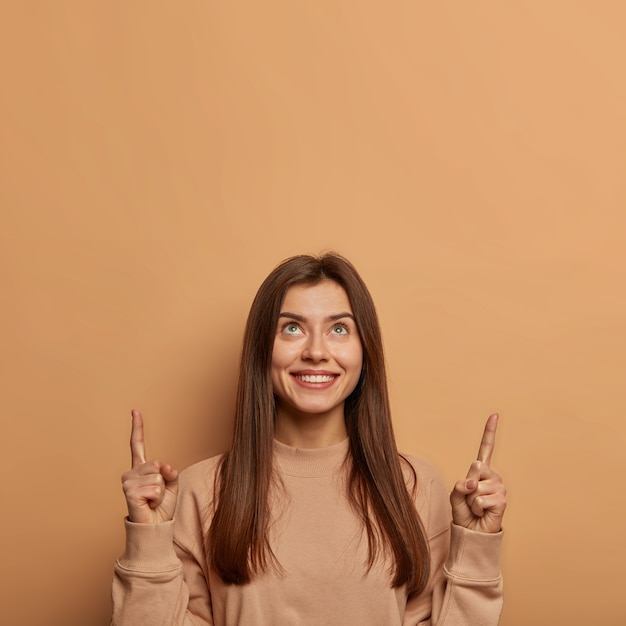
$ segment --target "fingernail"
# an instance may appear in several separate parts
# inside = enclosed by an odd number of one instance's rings
[[[468,480],[466,483],[466,488],[472,490],[476,488],[476,481],[474,480]]]

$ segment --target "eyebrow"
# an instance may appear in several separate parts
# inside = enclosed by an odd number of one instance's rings
[[[355,321],[354,315],[348,312],[342,312],[337,314],[331,315],[326,318],[325,317],[325,321],[335,321],[346,317],[350,318]],[[289,312],[282,312],[279,314],[279,318],[290,318],[300,322],[306,322],[306,318],[304,316],[296,314]]]

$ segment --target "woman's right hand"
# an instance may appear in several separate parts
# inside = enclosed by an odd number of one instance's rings
[[[156,460],[146,462],[144,440],[143,419],[140,411],[132,410],[132,424],[130,444],[132,459],[132,468],[122,475],[123,490],[126,498],[130,522],[152,524],[173,520],[178,492],[178,471],[174,469],[168,464],[163,464]]]

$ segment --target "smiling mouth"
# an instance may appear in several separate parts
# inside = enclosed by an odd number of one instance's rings
[[[306,383],[326,383],[331,382],[338,376],[334,375],[301,375],[295,374],[294,376],[299,380]]]

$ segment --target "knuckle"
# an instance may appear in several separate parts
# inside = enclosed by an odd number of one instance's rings
[[[160,463],[157,461],[150,461],[150,462],[146,464],[147,468],[149,471],[148,473],[152,475],[160,475]]]

